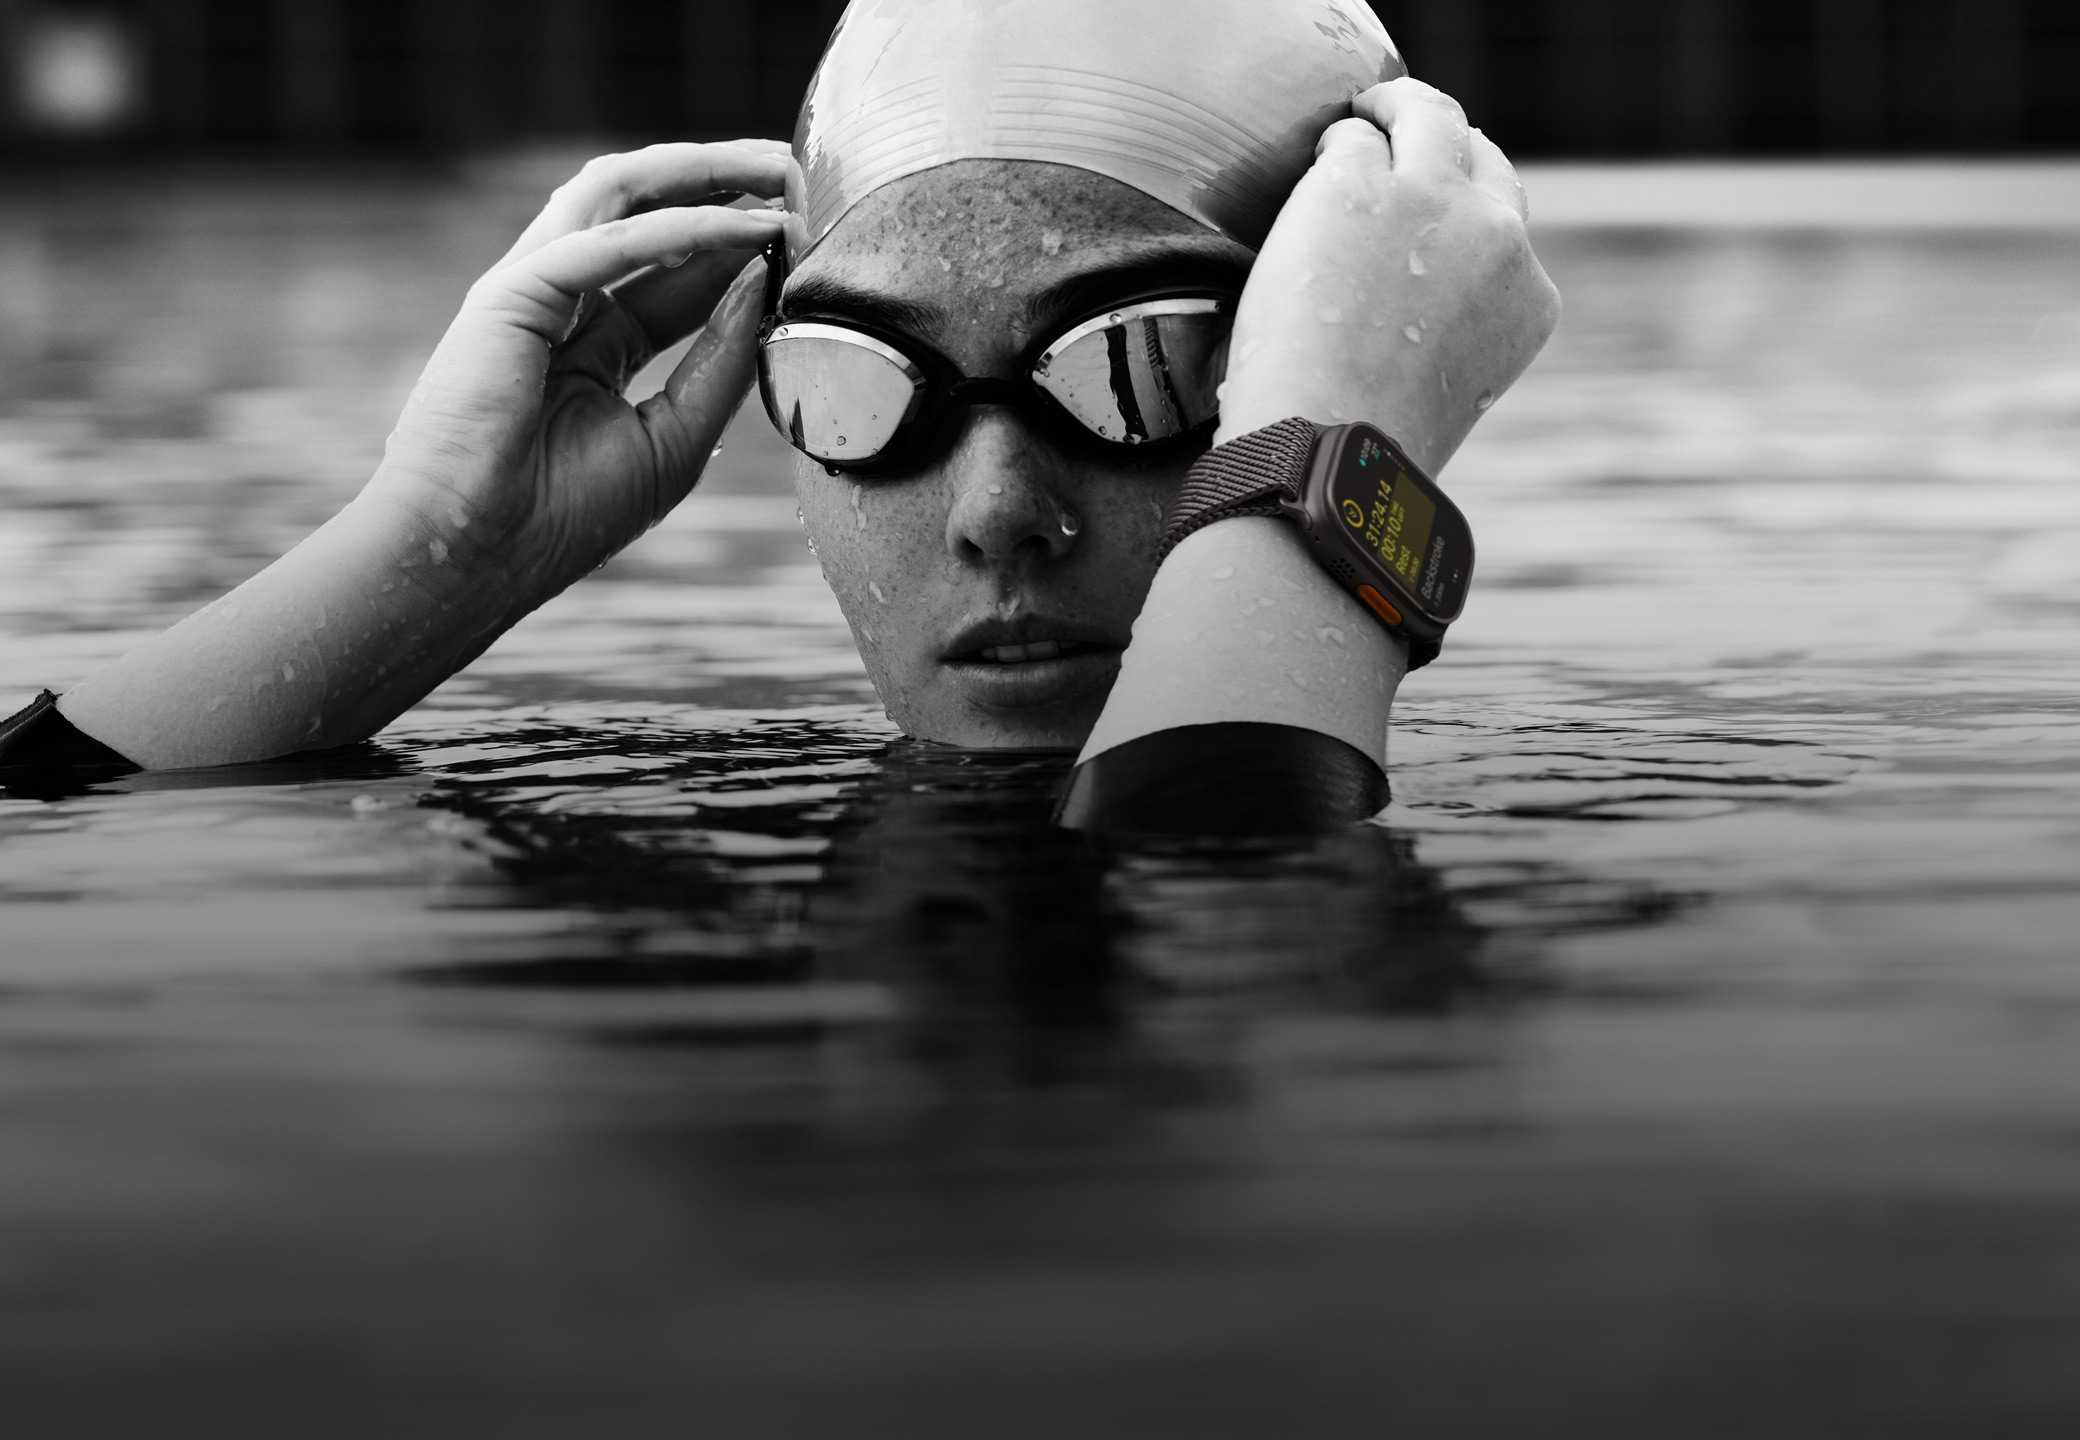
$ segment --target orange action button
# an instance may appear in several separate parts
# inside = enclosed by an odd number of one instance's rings
[[[1389,625],[1398,626],[1403,623],[1403,618],[1399,611],[1371,586],[1360,586],[1356,592],[1359,598],[1370,608],[1382,617]]]

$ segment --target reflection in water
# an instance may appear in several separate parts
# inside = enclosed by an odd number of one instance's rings
[[[1403,689],[1383,823],[1304,843],[1095,842],[1043,824],[1063,757],[978,755],[903,743],[884,721],[795,523],[782,446],[750,414],[688,505],[369,745],[318,758],[0,794],[0,1368],[13,1424],[39,1434],[133,1434],[173,1413],[223,1434],[1194,1435],[1381,1433],[1820,1436],[2071,1432],[2080,981],[2080,781],[2071,625],[2080,588],[2080,275],[2068,236],[1558,232],[1540,242],[1570,306],[1556,346],[1454,462],[1450,482],[1481,536],[1483,579],[1446,659]],[[441,320],[536,199],[491,173],[16,185],[0,223],[0,710],[75,678],[256,567],[353,493]]]

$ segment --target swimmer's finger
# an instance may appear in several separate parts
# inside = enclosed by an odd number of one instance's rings
[[[1449,95],[1422,82],[1406,77],[1371,88],[1352,101],[1354,114],[1388,132],[1397,173],[1443,177],[1468,177],[1473,154],[1465,112]]]
[[[755,251],[781,232],[782,217],[771,211],[742,211],[718,207],[694,207],[654,211],[601,225],[555,240],[492,279],[517,281],[524,277],[541,282],[571,297],[614,283],[652,265],[678,266],[697,253],[726,250]]]
[[[617,390],[642,366],[701,327],[752,255],[740,250],[698,253],[676,268],[652,267],[595,298],[595,302],[611,297],[611,303],[588,303],[568,339],[558,348],[551,372],[586,375],[606,389]]]
[[[723,432],[752,385],[766,271],[764,261],[754,258],[738,275],[660,392],[637,407],[638,418],[649,438],[657,464],[651,521],[659,520],[691,490]]]
[[[1334,123],[1324,133],[1318,142],[1315,153],[1317,161],[1336,155],[1354,160],[1374,162],[1384,168],[1392,168],[1392,154],[1386,135],[1368,120],[1349,118]]]
[[[1499,146],[1477,128],[1470,131],[1472,146],[1473,164],[1471,177],[1474,185],[1516,213],[1521,220],[1529,221],[1528,197],[1514,166]]]
[[[683,206],[728,193],[770,197],[784,193],[791,159],[785,149],[772,149],[774,142],[706,144],[661,144],[632,152],[598,157],[558,190],[495,269],[502,269],[564,236],[665,206]]]
[[[671,347],[705,323],[713,309],[753,255],[745,250],[696,252],[677,268],[658,267],[641,273],[615,287],[613,294],[621,307],[640,324],[653,353]]]

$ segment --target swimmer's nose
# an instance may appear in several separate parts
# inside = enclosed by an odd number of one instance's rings
[[[961,437],[944,462],[955,492],[947,523],[947,548],[964,562],[989,564],[1038,563],[1068,555],[1082,524],[1059,495],[1061,458],[1009,411],[990,407],[973,410]]]

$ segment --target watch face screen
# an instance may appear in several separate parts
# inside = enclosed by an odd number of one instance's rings
[[[1346,536],[1430,616],[1449,619],[1458,615],[1471,573],[1472,541],[1462,516],[1439,491],[1413,476],[1379,440],[1361,429],[1352,434],[1332,480],[1334,504]]]

